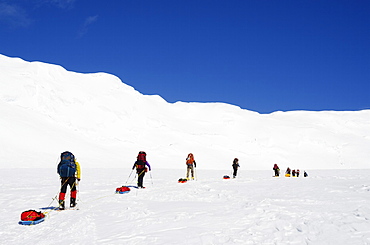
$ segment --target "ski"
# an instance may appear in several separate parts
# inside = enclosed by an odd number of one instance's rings
[[[51,206],[49,207],[40,208],[40,209],[45,210],[52,210],[57,211],[72,210],[79,210],[79,207],[78,206],[72,207],[61,209],[59,207]]]
[[[58,209],[60,208],[54,209],[57,211],[62,211],[75,210],[79,210],[79,207],[69,207],[71,208]]]

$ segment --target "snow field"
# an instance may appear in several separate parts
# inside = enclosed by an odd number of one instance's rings
[[[79,210],[51,211],[43,223],[33,226],[22,226],[17,224],[22,211],[48,206],[56,195],[60,186],[58,176],[53,169],[3,169],[5,174],[0,185],[0,210],[4,217],[0,222],[2,228],[0,232],[1,244],[15,244],[28,243],[32,238],[33,244],[370,244],[370,182],[368,178],[370,170],[334,170],[308,171],[310,177],[288,178],[283,177],[272,178],[272,171],[240,171],[237,179],[223,180],[222,176],[231,171],[197,169],[198,180],[185,183],[177,183],[177,179],[184,176],[185,170],[171,170],[155,169],[144,177],[145,190],[132,188],[128,194],[114,194],[116,187],[135,184],[134,173],[126,184],[131,169],[82,169],[82,180],[79,186]]]
[[[149,160],[161,168],[173,167],[182,170],[182,164],[188,153],[194,153],[196,161],[202,163],[202,168],[223,170],[228,167],[233,158],[238,157],[241,163],[247,162],[249,170],[267,170],[275,163],[302,169],[361,169],[368,168],[370,140],[370,110],[356,111],[328,111],[314,112],[304,111],[276,112],[269,114],[261,114],[224,103],[168,103],[158,95],[143,95],[113,75],[103,73],[85,74],[68,71],[60,66],[37,62],[27,62],[18,58],[10,58],[0,54],[0,147],[0,168],[42,168],[49,167],[61,152],[67,150],[73,153],[91,168],[101,168],[101,163],[98,159],[105,159],[104,165],[108,168],[120,168],[124,159],[135,159],[140,149],[147,152]]]
[[[300,111],[260,114],[222,103],[168,103],[159,96],[142,94],[110,74],[83,74],[67,71],[63,67],[37,62],[29,62],[0,55],[0,173],[0,207],[1,215],[0,244],[162,244],[356,244],[370,244],[369,174],[370,110],[351,112],[336,112],[330,111],[314,112]],[[79,186],[79,210],[49,211],[45,222],[35,226],[19,226],[18,221],[22,211],[55,205],[60,183],[56,170],[60,152],[67,150],[73,152],[82,166],[82,180]],[[116,188],[126,183],[134,160],[140,150],[145,150],[153,167],[152,178],[148,172],[145,178],[146,190],[133,189],[129,194],[114,194]],[[308,171],[310,178],[273,178],[270,170],[275,162],[281,167],[305,169],[329,169],[333,170]],[[194,153],[198,165],[198,180],[183,184],[176,181],[185,175],[184,160],[189,151]],[[242,167],[237,179],[223,180],[222,176],[231,172],[221,170],[230,167],[233,157],[238,157]],[[135,184],[134,174],[126,185]],[[168,165],[176,170],[168,170]]]

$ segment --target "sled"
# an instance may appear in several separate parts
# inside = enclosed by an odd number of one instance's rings
[[[187,181],[188,180],[184,178],[180,178],[178,181],[178,183],[186,183]]]
[[[225,175],[224,177],[223,175],[223,179],[230,179],[230,176]]]
[[[116,194],[124,194],[130,192],[130,188],[126,186],[121,186],[123,187],[116,188]]]
[[[44,221],[45,219],[46,218],[41,218],[41,219],[34,221],[22,221],[22,220],[17,223],[21,225],[26,225],[30,226],[31,225],[35,225],[40,223]]]
[[[131,191],[116,191],[116,194],[125,194]]]
[[[290,177],[290,174],[285,174],[285,177]]]

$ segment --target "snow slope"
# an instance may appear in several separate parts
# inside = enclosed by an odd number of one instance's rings
[[[13,167],[55,167],[60,151],[69,150],[73,152],[85,168],[102,166],[114,168],[133,164],[138,151],[146,150],[149,160],[155,168],[184,168],[184,160],[189,152],[193,152],[200,167],[206,169],[228,169],[234,157],[238,157],[244,169],[270,169],[275,162],[283,168],[328,169],[369,168],[370,149],[370,110],[347,112],[324,111],[320,112],[298,111],[263,114],[241,109],[236,106],[220,103],[187,103],[179,102],[172,104],[155,95],[143,95],[131,87],[124,84],[115,76],[103,73],[83,74],[67,71],[60,66],[36,62],[29,62],[0,55],[0,125],[1,135],[0,168]]]
[[[370,184],[369,179],[370,111],[344,112],[325,111],[321,112],[293,111],[263,115],[221,103],[168,103],[158,96],[143,95],[110,74],[82,74],[66,71],[63,67],[37,62],[29,62],[0,55],[0,214],[0,244],[129,244],[306,244],[359,245],[370,244]],[[82,168],[82,179],[78,187],[78,210],[54,211],[48,212],[46,221],[35,226],[19,226],[18,221],[22,211],[55,206],[60,184],[56,170],[59,154],[65,150],[70,150],[77,156]],[[115,189],[122,185],[134,185],[137,179],[130,169],[139,150],[146,150],[153,171],[146,174],[144,184],[148,187],[143,190],[132,189],[131,193],[120,195],[114,194]],[[309,178],[272,178],[272,167],[275,162],[284,170],[287,166],[308,170]],[[188,152],[194,152],[197,163],[197,181],[180,184],[176,181],[185,175],[184,160]],[[223,180],[222,175],[230,174],[233,157],[239,157],[241,166],[237,179]]]
[[[310,171],[308,178],[271,178],[272,171],[241,171],[237,179],[223,180],[222,176],[230,172],[219,170],[198,170],[198,181],[193,181],[183,184],[177,182],[178,177],[183,177],[184,171],[160,169],[146,175],[144,181],[146,189],[133,189],[127,194],[114,194],[115,188],[125,184],[134,184],[133,174],[129,180],[130,169],[87,169],[83,172],[84,178],[80,183],[79,210],[51,211],[44,222],[35,226],[22,226],[17,224],[22,211],[56,205],[51,198],[58,194],[59,182],[53,169],[2,169],[3,176],[0,186],[0,208],[2,216],[0,220],[0,244],[8,245],[19,244],[125,244],[129,245],[148,244],[157,245],[184,244],[212,244],[216,245],[233,244],[282,244],[363,245],[370,244],[370,185],[369,178],[370,170],[332,170]]]

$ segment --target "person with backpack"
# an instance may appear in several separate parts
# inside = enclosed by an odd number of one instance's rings
[[[238,162],[238,158],[234,158],[232,166],[233,168],[233,178],[236,178],[237,174],[237,171],[240,166]]]
[[[61,153],[61,160],[57,167],[57,171],[60,176],[61,180],[61,189],[59,195],[59,209],[64,211],[65,207],[65,197],[68,184],[70,187],[70,207],[75,207],[76,205],[77,190],[76,187],[76,181],[80,181],[81,177],[81,172],[79,163],[76,160],[74,156],[71,152],[66,151],[66,152]]]
[[[290,177],[291,173],[291,169],[288,167],[285,173],[285,177]]]
[[[190,179],[189,177],[191,172],[192,180],[194,180],[194,168],[196,168],[196,163],[194,159],[194,155],[191,153],[189,153],[186,159],[187,170],[187,174],[186,179],[188,180]]]
[[[273,169],[275,173],[275,177],[279,177],[280,170],[277,164],[275,162]]]
[[[149,171],[151,171],[151,167],[149,163],[147,162],[146,158],[146,154],[144,151],[140,151],[137,157],[137,161],[134,164],[132,168],[133,171],[136,167],[136,169],[138,177],[138,188],[145,188],[143,185],[143,181],[145,174],[148,170],[149,167]]]

